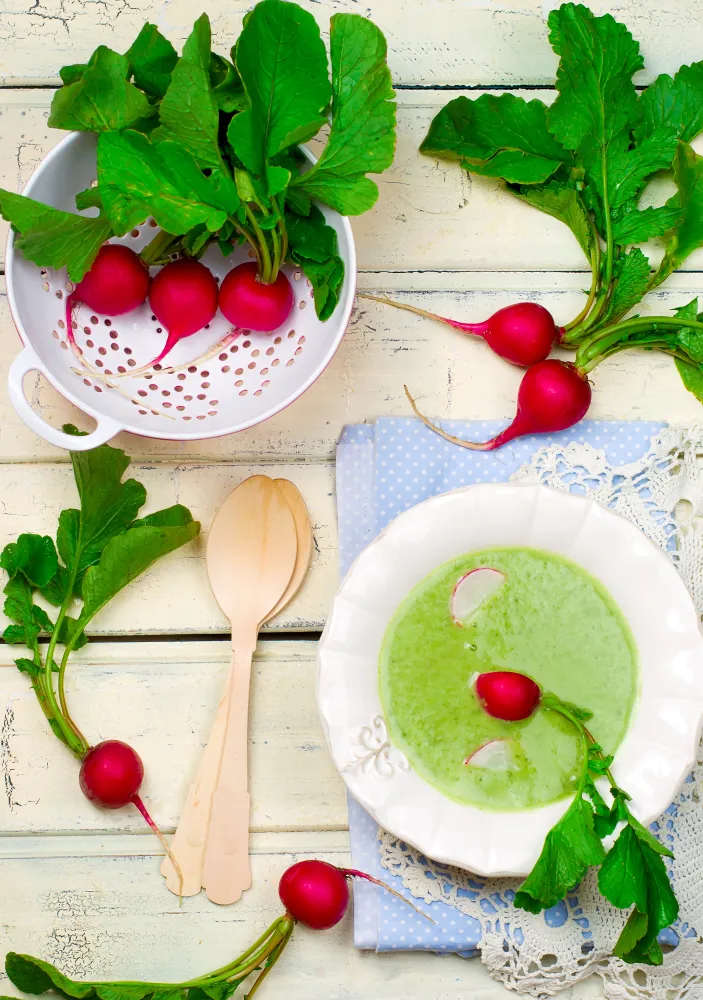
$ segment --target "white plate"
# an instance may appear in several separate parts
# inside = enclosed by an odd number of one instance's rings
[[[476,485],[433,498],[400,515],[356,560],[340,588],[318,648],[318,703],[333,760],[351,792],[381,826],[437,861],[465,868],[482,875],[526,875],[533,867],[548,831],[567,808],[568,799],[532,810],[495,812],[453,802],[413,771],[402,753],[388,741],[378,687],[378,664],[382,640],[393,613],[412,588],[438,566],[462,554],[489,546],[529,546],[561,554],[583,567],[606,586],[630,624],[639,653],[640,689],[628,730],[615,758],[614,777],[633,797],[633,810],[643,822],[651,822],[668,806],[695,759],[703,707],[703,641],[695,608],[685,587],[669,559],[633,523],[581,496],[553,491],[540,485]]]

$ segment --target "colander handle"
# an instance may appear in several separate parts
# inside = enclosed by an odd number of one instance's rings
[[[71,435],[49,425],[34,411],[26,397],[23,384],[24,376],[31,371],[39,371],[49,380],[47,369],[31,347],[25,347],[23,351],[15,358],[10,368],[8,378],[8,393],[15,411],[33,431],[49,443],[61,448],[74,451],[82,451],[91,449],[105,443],[122,430],[122,425],[113,419],[105,416],[96,417],[97,426],[94,431],[84,436]]]

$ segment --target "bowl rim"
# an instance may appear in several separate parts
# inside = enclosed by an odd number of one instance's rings
[[[179,432],[152,431],[137,424],[109,418],[120,426],[114,433],[126,432],[145,438],[174,441],[191,441],[215,439],[244,431],[265,421],[288,408],[322,376],[333,359],[347,330],[355,300],[358,273],[355,242],[349,218],[326,206],[339,220],[347,241],[348,254],[341,254],[349,280],[348,300],[338,304],[337,330],[319,365],[288,397],[262,414],[230,429],[220,429],[210,432],[191,432],[183,430]],[[15,247],[15,231],[10,227],[6,242],[5,265],[5,281],[11,317],[23,347],[34,349],[21,317],[14,288],[14,270],[17,251]],[[54,146],[40,161],[22,190],[22,194],[30,196],[38,178],[55,165],[72,145],[93,134],[72,130]],[[58,384],[49,368],[42,364],[41,371],[55,390],[80,410],[98,422],[108,417],[104,412],[80,398],[68,388]],[[300,148],[310,163],[314,164],[318,160],[304,144]],[[327,322],[335,320],[334,313]]]
[[[685,695],[689,714],[695,714],[685,732],[686,747],[675,775],[659,777],[657,809],[651,814],[643,814],[634,800],[633,810],[642,822],[648,823],[657,818],[671,802],[696,760],[703,714],[703,634],[693,600],[672,562],[662,550],[628,518],[588,497],[538,484],[509,482],[474,484],[439,494],[409,508],[390,522],[353,562],[338,589],[318,646],[316,691],[319,714],[331,756],[349,792],[381,827],[426,856],[440,863],[468,870],[485,877],[526,876],[537,859],[547,832],[566,810],[571,801],[569,797],[532,809],[505,811],[485,810],[449,799],[414,772],[401,752],[387,742],[391,754],[399,755],[391,776],[400,775],[396,785],[405,783],[404,771],[409,770],[415,777],[413,796],[421,785],[433,793],[421,806],[413,798],[400,802],[400,792],[388,792],[390,785],[371,770],[366,772],[353,761],[350,767],[349,747],[353,734],[348,725],[341,738],[340,727],[330,715],[335,695],[331,695],[335,670],[339,674],[341,666],[331,664],[335,656],[349,659],[343,670],[351,669],[353,657],[370,659],[370,653],[340,653],[340,640],[355,635],[352,608],[361,609],[364,573],[369,577],[374,557],[378,566],[379,554],[397,556],[403,526],[407,518],[432,517],[434,507],[441,508],[448,498],[513,491],[514,496],[527,500],[530,494],[536,497],[535,508],[541,495],[549,495],[551,501],[581,505],[585,512],[590,508],[646,549],[657,565],[657,573],[667,578],[662,587],[674,587],[684,623],[681,627],[690,646],[696,669],[691,686],[695,696]],[[498,864],[494,850],[479,844],[482,826],[488,828],[487,817],[503,817],[506,830],[504,839],[509,840],[507,829],[521,818],[521,838],[525,836],[525,817],[542,816],[543,821],[539,836],[523,851],[519,866]],[[413,815],[413,811],[428,813],[430,797],[441,799],[463,813],[461,849],[448,851],[437,846],[439,824]],[[620,746],[622,750],[634,730],[643,705],[640,674],[640,691],[633,707],[627,731]],[[415,584],[404,582],[404,589],[396,600],[396,607]],[[658,739],[651,741],[653,750],[663,752],[669,748]],[[621,608],[636,640],[637,633],[633,623]],[[340,614],[341,626],[336,614],[340,602],[344,605]],[[391,617],[384,613],[384,632]],[[576,557],[565,555],[573,562],[582,565]],[[388,575],[383,576],[384,585],[389,586]],[[347,702],[352,696],[347,688],[345,695]],[[644,709],[654,700],[650,694]],[[608,584],[600,578],[600,583],[609,590]],[[376,654],[375,675],[377,679],[378,664]],[[584,567],[592,575],[599,578],[591,569]],[[448,561],[442,557],[435,565]],[[506,543],[513,547],[522,543]],[[618,770],[617,755],[614,770]],[[489,547],[500,543],[488,542]]]

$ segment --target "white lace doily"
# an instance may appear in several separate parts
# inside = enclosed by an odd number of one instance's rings
[[[675,926],[663,934],[665,961],[660,968],[626,964],[610,954],[628,914],[613,908],[598,893],[595,874],[591,872],[574,894],[545,914],[532,915],[511,905],[520,879],[481,880],[467,872],[431,862],[383,830],[378,831],[382,865],[398,877],[415,896],[427,902],[444,901],[483,923],[481,958],[492,976],[511,989],[537,997],[549,996],[595,973],[601,977],[607,1000],[695,1000],[703,999],[703,940],[696,929],[703,931],[703,743],[696,769],[677,800],[658,821],[657,830],[675,853],[671,874],[681,913]],[[552,488],[581,493],[629,518],[671,557],[692,595],[699,613],[703,614],[703,478],[699,472],[703,449],[703,425],[689,428],[668,427],[653,439],[649,453],[640,461],[615,469],[609,467],[605,453],[588,445],[548,446],[536,452],[532,460],[513,476],[511,481],[541,483]]]

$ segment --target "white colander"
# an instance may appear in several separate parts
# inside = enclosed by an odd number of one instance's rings
[[[208,328],[180,342],[155,371],[129,376],[157,355],[167,336],[151,313],[148,301],[138,310],[114,319],[96,314],[83,304],[73,307],[74,335],[81,355],[77,356],[66,339],[65,298],[73,289],[65,271],[41,270],[15,250],[13,233],[9,235],[6,258],[6,280],[11,313],[25,347],[9,369],[9,396],[18,414],[39,436],[60,447],[84,450],[102,444],[123,430],[142,436],[183,441],[214,437],[236,432],[260,423],[293,402],[317,379],[332,358],[347,327],[353,303],[356,275],[356,255],[349,220],[322,206],[327,222],[337,231],[340,255],[346,267],[339,303],[332,317],[323,324],[316,316],[310,283],[298,268],[285,266],[295,294],[295,306],[288,321],[274,333],[236,332],[219,312]],[[91,185],[96,175],[96,145],[93,133],[71,133],[41,162],[23,193],[57,208],[75,212],[75,194]],[[64,396],[97,421],[95,431],[84,437],[69,436],[46,423],[30,406],[22,386],[25,374],[37,370]],[[202,259],[220,282],[231,268],[249,257],[244,246],[225,259],[216,247],[210,247]],[[156,234],[153,221],[117,241],[139,250]]]

